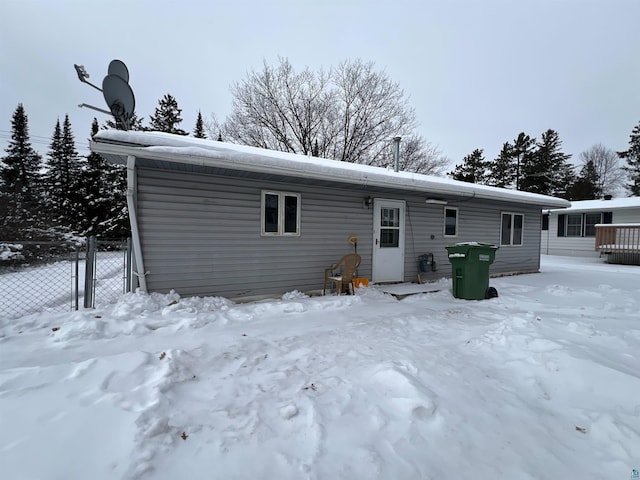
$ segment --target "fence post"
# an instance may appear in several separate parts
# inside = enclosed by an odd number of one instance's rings
[[[75,285],[74,284],[75,289],[74,296],[74,308],[76,311],[79,310],[79,253],[80,247],[76,243],[75,248],[75,277],[74,281]]]
[[[95,269],[96,257],[96,236],[92,236],[88,238],[87,245],[85,272],[85,280],[84,303],[84,308],[93,308],[94,304]]]

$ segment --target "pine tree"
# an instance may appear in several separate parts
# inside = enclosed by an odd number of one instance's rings
[[[28,119],[22,104],[18,104],[11,120],[12,129],[11,139],[3,157],[0,167],[0,214],[0,238],[8,239],[27,238],[33,238],[41,220],[41,202],[42,182],[40,172],[42,161],[41,157],[32,147],[29,136]]]
[[[47,162],[48,172],[44,175],[47,188],[46,196],[49,209],[49,217],[51,221],[51,226],[56,227],[64,231],[78,232],[82,221],[82,191],[81,178],[82,163],[76,150],[74,137],[68,115],[66,114],[62,129],[58,120],[55,126]]]
[[[83,232],[87,235],[95,235],[100,234],[99,227],[100,223],[104,220],[104,215],[108,211],[110,191],[108,184],[106,180],[110,169],[108,164],[99,154],[92,152],[87,157],[86,166],[82,173],[83,193],[84,197]],[[91,138],[98,132],[99,128],[98,121],[94,118],[91,128]]]
[[[497,158],[487,164],[490,172],[488,180],[488,184],[493,186],[505,188],[512,188],[515,186],[517,174],[516,167],[512,153],[512,146],[509,142],[505,142]]]
[[[462,164],[456,166],[453,172],[449,174],[453,179],[466,182],[480,184],[486,184],[487,180],[487,175],[488,165],[483,156],[483,149],[476,149],[471,153],[463,158]]]
[[[531,137],[523,132],[521,132],[515,140],[511,149],[511,153],[516,169],[516,190],[526,190],[524,180],[527,175],[527,171],[534,162],[534,151],[536,146],[535,139]]]
[[[629,142],[629,149],[623,152],[618,152],[618,156],[621,158],[626,159],[626,165],[623,169],[629,176],[629,182],[626,186],[632,196],[640,196],[640,122],[633,128]]]
[[[126,205],[126,172],[124,167],[119,165],[110,165],[98,154],[92,152],[87,158],[87,163],[83,173],[84,214],[83,233],[87,235],[94,235],[112,238],[120,238],[129,236],[129,230],[128,213]],[[91,128],[91,138],[99,131],[98,121],[94,118]]]
[[[207,136],[204,129],[204,124],[201,113],[202,112],[198,111],[198,114],[195,127],[194,129],[193,136],[196,138],[206,139],[208,137]]]
[[[523,164],[521,185],[521,190],[545,195],[560,196],[567,196],[570,189],[574,182],[573,167],[567,162],[571,158],[571,154],[564,154],[561,150],[562,143],[557,132],[549,128],[541,137],[541,141],[535,144],[536,151],[530,150],[523,155]]]
[[[129,121],[129,131],[143,131],[147,130],[143,125],[143,117],[138,118],[134,112]],[[105,129],[111,129],[124,130],[124,126],[119,122],[114,119],[110,119],[105,122],[102,128]]]
[[[175,98],[169,94],[165,94],[163,98],[158,102],[160,106],[155,109],[155,113],[150,118],[150,127],[152,130],[180,135],[186,135],[188,133],[178,127],[182,121],[181,114],[182,110],[178,106],[178,104]]]
[[[571,201],[598,199],[602,193],[598,185],[598,174],[593,161],[588,161],[582,168],[578,177],[570,189],[569,198]]]

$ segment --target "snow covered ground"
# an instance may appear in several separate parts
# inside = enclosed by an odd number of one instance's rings
[[[223,298],[181,298],[177,295],[126,294],[117,303],[72,313],[48,312],[0,321],[0,477],[8,479],[477,479],[629,479],[633,468],[640,468],[640,267],[602,264],[599,259],[543,257],[542,273],[491,279],[501,297],[483,301],[457,300],[450,295],[450,281],[442,280],[439,292],[411,296],[399,301],[372,288],[359,290],[357,296],[306,297],[293,291],[279,300],[237,305]]]

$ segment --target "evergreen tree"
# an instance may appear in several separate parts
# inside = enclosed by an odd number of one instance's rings
[[[482,149],[476,149],[471,153],[463,158],[462,164],[456,166],[454,170],[449,175],[455,180],[479,184],[487,184],[488,169],[488,165],[484,158]]]
[[[155,113],[150,118],[150,126],[151,130],[181,135],[186,135],[188,133],[178,127],[182,121],[181,114],[182,110],[178,106],[178,104],[175,98],[169,94],[165,94],[163,98],[158,102],[160,106],[155,109]]]
[[[83,173],[84,214],[83,233],[87,235],[94,235],[112,238],[120,238],[130,236],[128,214],[126,203],[126,170],[124,166],[116,165],[111,165],[98,154],[92,152],[87,158],[87,163]],[[91,128],[91,138],[99,131],[98,121],[94,118]]]
[[[517,172],[516,166],[512,152],[512,146],[509,142],[505,142],[497,158],[487,164],[490,172],[487,184],[494,186],[505,188],[514,188],[516,182]]]
[[[193,136],[196,138],[206,139],[207,137],[206,133],[205,132],[204,125],[201,113],[202,112],[198,111],[198,114],[195,127],[194,129]]]
[[[58,227],[66,231],[72,231],[77,233],[82,222],[82,205],[81,176],[82,164],[75,147],[75,142],[68,115],[66,114],[62,129],[58,120],[55,126],[47,162],[48,171],[45,175],[45,181],[47,188],[46,197],[49,210],[49,218],[51,222],[51,226]]]
[[[623,152],[618,152],[618,156],[621,158],[626,159],[626,166],[623,167],[624,171],[629,175],[629,183],[627,184],[627,188],[632,196],[640,196],[640,122],[633,128],[629,142],[629,149]]]
[[[134,112],[129,121],[129,131],[142,131],[147,130],[143,125],[143,117],[138,118]],[[114,119],[110,119],[105,122],[102,128],[105,129],[113,129],[124,130],[124,126],[119,122]]]
[[[602,192],[598,185],[598,174],[593,161],[588,161],[582,168],[578,177],[570,189],[569,199],[573,201],[595,199],[599,198]]]
[[[535,151],[529,150],[523,153],[523,163],[521,183],[521,190],[539,194],[563,197],[567,195],[574,182],[573,168],[568,162],[572,155],[562,153],[561,148],[562,143],[557,132],[549,128],[541,137],[541,141],[537,143]]]
[[[511,155],[515,164],[516,172],[516,177],[515,184],[516,190],[526,190],[524,179],[527,175],[527,171],[531,169],[531,165],[535,163],[534,156],[534,151],[536,146],[535,139],[521,131],[515,140],[511,149]]]
[[[107,178],[110,172],[110,167],[107,163],[99,154],[92,152],[87,157],[86,167],[83,171],[82,179],[84,200],[83,231],[86,235],[96,235],[101,234],[100,227],[101,222],[105,220],[105,215],[109,208],[111,190]],[[99,131],[98,120],[94,118],[91,128],[91,138]]]
[[[40,171],[42,164],[41,156],[32,148],[29,136],[28,119],[22,104],[18,104],[11,120],[12,129],[10,142],[5,150],[6,155],[1,158],[0,173],[0,239],[32,238],[41,219],[40,196],[42,191]]]

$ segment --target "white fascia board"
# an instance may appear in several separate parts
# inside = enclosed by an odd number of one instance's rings
[[[394,172],[378,167],[347,164],[335,160],[319,159],[306,163],[299,168],[292,167],[292,162],[272,155],[236,151],[231,148],[203,149],[198,147],[142,146],[117,144],[110,140],[104,141],[90,140],[90,148],[93,152],[122,157],[126,160],[127,155],[133,155],[139,158],[195,165],[205,167],[217,167],[236,170],[354,184],[361,186],[372,186],[435,194],[500,201],[505,201],[549,207],[564,208],[570,206],[569,202],[563,199],[530,193],[472,184],[407,172]]]

